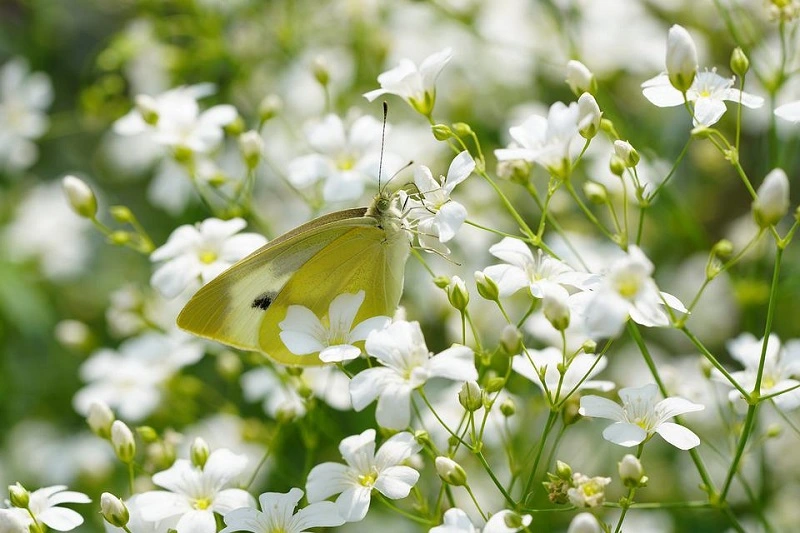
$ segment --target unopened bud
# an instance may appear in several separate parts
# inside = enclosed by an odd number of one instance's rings
[[[691,37],[686,29],[679,25],[673,25],[670,29],[668,35],[666,58],[666,69],[671,85],[684,94],[691,86],[695,78],[698,66],[697,52],[695,44]]]
[[[100,499],[101,509],[101,513],[104,519],[112,526],[120,528],[127,525],[130,518],[129,512],[122,500],[110,493],[103,492]]]
[[[445,141],[449,139],[454,135],[452,130],[447,125],[443,124],[436,124],[431,127],[434,138],[439,141]]]
[[[757,197],[752,204],[753,215],[759,226],[763,228],[768,227],[777,223],[787,214],[789,207],[789,183],[787,175],[782,169],[776,168],[767,175],[757,191]]]
[[[193,442],[190,448],[190,458],[193,465],[201,469],[205,466],[207,460],[210,454],[209,446],[205,440],[198,436]]]
[[[135,106],[145,123],[152,126],[158,123],[159,116],[156,99],[148,95],[142,94],[135,97]]]
[[[485,391],[491,394],[499,391],[505,386],[506,382],[506,378],[499,376],[494,376],[489,378],[486,382],[485,387]]]
[[[564,331],[570,325],[570,311],[568,303],[569,294],[564,288],[559,285],[554,284],[545,286],[542,302],[543,312],[545,317],[557,331]]]
[[[143,442],[148,444],[153,443],[159,441],[159,436],[157,431],[153,427],[149,426],[136,426],[136,434]]]
[[[283,105],[281,98],[275,94],[270,94],[263,98],[259,105],[258,111],[261,122],[266,122],[281,112]]]
[[[456,309],[461,312],[465,311],[469,302],[469,294],[464,281],[458,276],[453,276],[447,287],[447,293],[450,304]]]
[[[442,289],[446,289],[450,283],[451,281],[449,277],[445,276],[438,276],[434,277],[433,282],[436,286]]]
[[[601,205],[607,203],[608,199],[608,194],[606,188],[602,185],[596,182],[590,181],[586,181],[583,186],[584,195],[594,204]]]
[[[457,463],[448,457],[440,456],[435,458],[435,466],[437,473],[442,480],[451,485],[458,486],[462,486],[466,484],[467,477],[465,470]]]
[[[110,438],[112,425],[115,420],[115,415],[107,404],[99,401],[94,401],[89,407],[86,420],[93,433],[104,439]]]
[[[327,86],[330,80],[330,74],[329,69],[324,58],[318,55],[312,62],[312,71],[315,78],[323,87]]]
[[[626,167],[625,163],[620,157],[615,154],[613,154],[610,159],[609,164],[609,169],[611,173],[619,177],[620,177],[624,174]]]
[[[474,381],[467,381],[462,386],[458,394],[458,398],[459,402],[464,409],[471,412],[475,411],[481,408],[483,404],[482,401],[483,393],[478,383]]]
[[[501,334],[500,343],[505,352],[511,355],[520,353],[523,347],[522,340],[522,333],[514,326],[510,324],[504,327]]]
[[[13,507],[27,509],[30,503],[30,492],[22,486],[18,481],[16,484],[8,486],[9,496],[9,501]]]
[[[566,463],[557,459],[556,468],[556,474],[560,479],[567,480],[571,479],[572,475],[572,470],[570,466]]]
[[[136,219],[135,218],[131,210],[127,206],[121,205],[117,205],[109,207],[109,212],[116,221],[120,223],[129,223]]]
[[[469,124],[462,122],[457,122],[452,124],[452,129],[453,133],[459,137],[466,137],[472,135],[473,131]]]
[[[490,301],[498,301],[499,297],[499,289],[495,281],[488,276],[482,271],[476,271],[474,274],[478,294],[483,298]]]
[[[597,82],[593,73],[582,63],[576,60],[571,60],[567,62],[566,73],[566,81],[573,93],[578,96],[584,93],[595,94],[597,91]]]
[[[508,418],[514,415],[516,411],[516,406],[514,401],[510,398],[506,398],[506,399],[502,401],[499,408],[504,417]]]
[[[237,136],[241,134],[245,131],[246,124],[241,116],[237,115],[234,120],[227,124],[223,126],[223,130],[229,134],[233,136]]]
[[[62,186],[71,207],[78,215],[85,218],[94,219],[97,212],[97,200],[91,188],[83,181],[83,180],[71,175],[63,177]]]
[[[136,448],[134,437],[132,432],[128,426],[120,420],[115,420],[111,427],[111,442],[114,450],[117,456],[122,462],[127,464],[132,462],[135,456]]]
[[[740,47],[736,47],[731,54],[730,65],[732,72],[743,78],[748,71],[750,66],[750,62],[747,56]]]
[[[248,167],[252,169],[257,165],[261,157],[264,146],[263,138],[261,136],[257,131],[251,130],[242,134],[239,138],[239,146],[244,160]]]
[[[594,97],[586,91],[579,97],[578,101],[579,115],[578,120],[579,132],[582,137],[588,140],[593,138],[600,130],[602,113]]]
[[[641,482],[645,476],[640,460],[635,456],[631,454],[626,454],[618,464],[618,471],[620,478],[626,487],[639,487]]]
[[[614,146],[615,154],[620,158],[626,167],[633,168],[640,162],[640,157],[638,153],[629,142],[620,140],[614,140]]]
[[[733,255],[734,249],[733,245],[730,241],[726,239],[722,239],[715,244],[712,248],[711,253],[715,256],[723,260],[727,260]]]
[[[597,343],[593,340],[589,339],[584,341],[581,347],[581,349],[584,353],[591,354],[595,353],[597,348]]]

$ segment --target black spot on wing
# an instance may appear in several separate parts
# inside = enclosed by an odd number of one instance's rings
[[[274,300],[275,295],[271,293],[265,292],[254,299],[251,305],[252,308],[258,308],[262,310],[266,311],[271,304]]]

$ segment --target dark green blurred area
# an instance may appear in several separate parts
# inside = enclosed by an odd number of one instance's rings
[[[19,174],[0,174],[0,228],[13,219],[17,204],[36,183],[58,180],[68,172],[91,177],[103,208],[116,204],[130,206],[158,246],[179,224],[192,223],[210,215],[195,203],[175,218],[149,203],[145,191],[152,169],[137,177],[119,176],[99,148],[113,121],[131,109],[133,95],[124,68],[138,52],[122,31],[134,20],[147,20],[164,48],[171,86],[213,82],[218,90],[205,104],[234,103],[249,125],[254,123],[260,99],[279,88],[278,79],[313,43],[315,47],[341,46],[354,52],[353,86],[334,95],[333,111],[343,114],[353,105],[374,112],[359,95],[376,86],[375,77],[385,68],[390,44],[385,28],[366,17],[342,19],[340,11],[314,1],[243,1],[228,9],[215,9],[190,0],[57,0],[24,1],[0,0],[0,66],[15,55],[27,58],[32,70],[49,74],[56,97],[49,111],[50,129],[38,142],[40,154],[35,165]],[[148,260],[132,251],[108,245],[98,233],[92,234],[92,257],[84,274],[67,281],[52,281],[43,276],[35,262],[18,263],[0,255],[0,446],[14,447],[8,436],[11,428],[25,419],[45,419],[68,433],[84,429],[86,422],[71,408],[73,394],[82,386],[77,369],[92,350],[74,351],[61,346],[52,335],[59,320],[76,319],[89,325],[94,347],[115,346],[120,342],[108,333],[105,317],[109,294],[127,282],[146,287],[152,270]],[[725,233],[730,223],[750,210],[750,200],[734,170],[717,153],[696,142],[663,196],[648,212],[644,238],[651,260],[666,271],[695,253],[705,254]],[[253,441],[267,442],[277,431],[258,406],[244,403],[237,383],[224,380],[215,369],[215,358],[209,356],[171,383],[171,396],[147,423],[158,429],[183,427],[214,411],[232,411],[251,421]],[[602,78],[598,102],[624,139],[629,135],[644,154],[655,154],[671,162],[682,149],[690,129],[685,114],[648,105],[629,73],[622,70]],[[497,86],[494,99],[476,99],[476,89],[466,84],[441,101],[441,122],[468,122],[477,133],[487,155],[504,141],[508,109],[535,99],[547,104],[574,99],[567,87],[544,70],[530,80],[530,91]],[[281,457],[292,457],[273,470],[269,490],[284,490],[297,483],[304,470],[305,449],[312,441],[317,447],[316,461],[336,460],[338,440],[374,424],[374,407],[357,415],[324,408],[295,427],[281,429]],[[772,269],[770,254],[735,267],[731,277],[741,312],[740,329],[761,337]],[[745,132],[742,141],[742,164],[757,185],[774,164],[786,169],[794,188],[800,171],[797,133],[783,140],[778,151],[766,132]],[[790,246],[784,260],[773,330],[784,340],[800,337],[796,303],[800,293],[800,263],[796,246]],[[673,514],[676,531],[722,531],[726,523],[720,512],[679,510]],[[723,27],[715,26],[708,34],[710,63],[727,66],[733,44]],[[80,480],[69,488],[88,492],[96,502],[100,492],[125,486],[121,470],[111,486],[104,480]],[[437,351],[447,345],[443,323],[423,324],[431,350]],[[538,211],[513,183],[502,187],[519,202],[521,212],[538,223]],[[545,513],[534,518],[544,531],[567,525],[569,517]],[[392,121],[420,121],[396,98],[391,109]],[[677,21],[651,1],[651,12],[667,26]],[[438,9],[437,14],[468,26],[473,19]],[[732,105],[719,127],[733,135]],[[579,212],[566,213],[564,224],[583,224]],[[569,9],[561,14],[565,27],[581,13]],[[727,364],[724,344],[707,346]],[[261,85],[251,78],[275,72],[275,78]],[[525,423],[539,428],[542,421],[528,414]],[[98,523],[88,523],[79,530],[100,531]],[[765,483],[765,497],[777,489]],[[541,2],[554,14],[559,11],[548,2]],[[389,5],[378,10],[382,16],[392,11]],[[247,369],[258,362],[245,358]],[[752,25],[754,40],[760,28]]]

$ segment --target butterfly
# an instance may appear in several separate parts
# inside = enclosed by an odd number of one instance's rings
[[[177,319],[178,326],[188,332],[244,350],[260,352],[280,363],[288,365],[323,365],[317,354],[297,355],[291,352],[280,338],[280,324],[286,317],[289,306],[298,305],[306,307],[318,317],[326,315],[331,301],[339,294],[365,292],[364,300],[355,318],[355,323],[376,316],[393,316],[403,290],[404,269],[411,247],[408,231],[404,225],[402,211],[397,204],[398,196],[382,191],[374,199],[370,206],[339,211],[314,219],[275,239],[232,266],[199,290],[184,307]]]

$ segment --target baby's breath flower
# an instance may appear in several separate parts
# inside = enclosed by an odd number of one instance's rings
[[[686,29],[679,25],[673,25],[670,29],[668,35],[666,57],[666,68],[670,83],[679,91],[684,93],[690,88],[695,77],[698,66],[697,52],[695,44],[691,37]]]
[[[127,525],[130,519],[130,515],[127,507],[119,498],[105,491],[101,496],[101,512],[104,519],[110,524],[116,527],[121,527]]]
[[[605,500],[605,486],[612,482],[611,478],[605,477],[589,477],[580,473],[574,473],[572,477],[573,486],[567,492],[569,500],[575,507],[596,507],[602,504]]]
[[[757,191],[757,196],[752,205],[753,215],[757,223],[762,227],[767,227],[775,224],[781,220],[788,212],[790,200],[789,197],[789,181],[785,172],[779,168],[775,168],[767,175]]]
[[[123,421],[117,420],[112,423],[111,430],[111,443],[118,458],[124,463],[129,463],[133,461],[136,451],[136,446],[133,434],[129,427]]]
[[[566,73],[566,81],[573,93],[578,96],[584,93],[594,94],[597,90],[597,82],[593,73],[582,62],[575,60],[571,60],[567,62]]]
[[[435,466],[437,473],[442,480],[451,485],[458,486],[462,486],[466,484],[467,476],[463,468],[456,462],[450,458],[441,456],[435,458]]]

